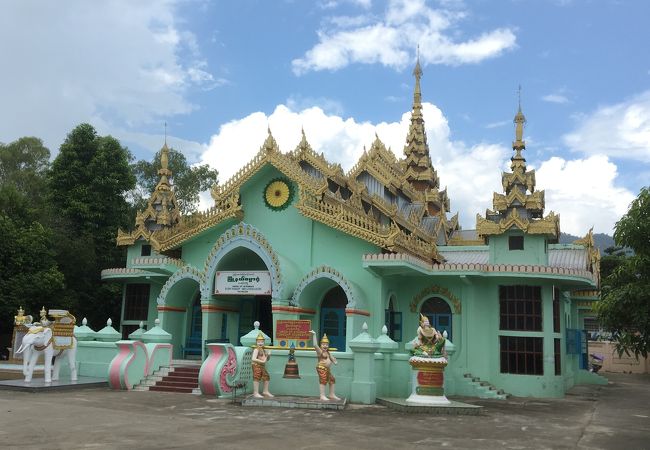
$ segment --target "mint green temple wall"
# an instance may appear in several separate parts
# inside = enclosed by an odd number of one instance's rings
[[[454,395],[465,373],[469,373],[513,395],[540,397],[562,397],[567,387],[573,385],[575,358],[567,357],[565,349],[565,302],[560,301],[560,333],[553,332],[553,280],[534,280],[524,276],[498,277],[423,276],[419,277],[384,277],[383,297],[394,291],[397,298],[397,310],[403,313],[403,339],[400,343],[400,352],[404,352],[405,344],[415,337],[419,319],[419,309],[423,300],[435,296],[449,301],[453,313],[452,320],[453,343],[456,351],[449,359],[449,364],[445,372],[445,386],[447,394]],[[499,321],[499,285],[526,285],[541,286],[543,315],[542,332],[501,331]],[[544,375],[518,375],[501,373],[499,335],[510,336],[543,337],[543,347]],[[555,338],[561,338],[562,375],[555,376],[554,343]],[[408,371],[404,374],[392,374],[394,386],[399,386],[408,383]],[[461,302],[461,314],[456,312],[449,295],[456,297]],[[422,297],[420,291],[433,286],[439,287],[438,292],[428,294]],[[415,312],[411,312],[409,306],[417,294],[420,298]],[[379,334],[372,330],[373,335]],[[392,367],[397,367],[393,362]]]
[[[283,175],[270,165],[263,168],[242,186],[239,194],[244,215],[242,222],[254,226],[268,242],[273,251],[279,257],[284,288],[280,298],[272,298],[273,305],[287,305],[296,287],[306,275],[321,266],[327,266],[339,272],[359,293],[358,303],[354,308],[368,311],[371,316],[349,315],[347,319],[347,342],[360,332],[362,323],[383,319],[383,307],[379,301],[381,282],[361,265],[362,254],[379,252],[377,247],[364,241],[302,216],[295,206],[299,199],[298,187],[294,186],[296,192],[292,204],[283,211],[273,211],[264,204],[263,192],[268,182]],[[202,272],[205,266],[206,260],[222,233],[238,222],[232,219],[205,232],[183,245],[182,260]],[[181,313],[165,312],[164,329],[173,334],[175,348],[185,341],[187,317],[180,318]],[[316,314],[299,317],[310,319],[314,328],[318,328],[320,303],[325,292],[321,292],[319,297],[301,298],[300,308],[315,309]],[[203,323],[203,332],[206,339],[217,335],[221,314],[213,313],[205,316]],[[166,305],[190,308],[190,298],[176,298],[172,288],[167,296]],[[237,313],[228,313],[228,335],[232,342],[236,341]],[[230,299],[212,297],[211,301],[237,309],[236,298]],[[247,267],[229,267],[230,270],[247,270]]]
[[[328,265],[342,273],[349,278],[364,283],[375,278],[361,267],[361,258],[364,253],[379,251],[376,246],[304,217],[295,207],[299,195],[297,191],[292,205],[281,211],[273,211],[264,205],[263,192],[265,185],[274,178],[283,176],[275,168],[268,166],[259,172],[241,188],[241,201],[244,206],[244,222],[252,225],[262,232],[277,254],[282,255],[284,260],[293,262],[295,273],[283,273],[285,280],[293,288],[300,279],[312,269],[321,265]],[[358,285],[363,288],[363,284]]]
[[[509,250],[509,236],[520,236],[523,234],[517,231],[508,232],[500,235],[490,236],[489,241],[490,254],[489,257],[489,263],[494,264],[512,264],[535,265],[548,265],[548,256],[546,240],[545,236],[524,234],[524,250]]]

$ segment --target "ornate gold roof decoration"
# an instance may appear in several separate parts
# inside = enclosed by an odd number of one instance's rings
[[[415,83],[411,120],[404,150],[405,159],[400,162],[405,180],[417,191],[424,193],[427,207],[426,213],[432,217],[450,210],[450,204],[446,190],[440,191],[440,182],[437,172],[432,166],[422,112],[420,80],[422,73],[418,57],[414,71]]]
[[[424,261],[443,260],[437,251],[437,243],[447,243],[453,231],[459,228],[457,215],[448,220],[449,201],[446,190],[440,191],[437,175],[430,162],[422,114],[420,83],[421,70],[418,61],[414,72],[416,79],[412,119],[405,149],[406,160],[398,160],[392,151],[385,146],[376,134],[371,146],[348,173],[344,173],[340,165],[328,162],[322,154],[317,154],[310,146],[303,129],[300,142],[292,152],[282,153],[270,130],[266,139],[256,156],[223,184],[213,186],[210,192],[216,204],[210,211],[180,218],[171,226],[151,231],[144,225],[152,211],[148,209],[136,219],[136,231],[130,234],[119,231],[118,242],[131,245],[139,237],[149,240],[156,251],[167,251],[175,248],[207,229],[225,220],[243,220],[245,212],[239,201],[239,189],[266,165],[272,165],[297,187],[298,197],[292,205],[305,216],[341,231],[367,241],[387,251],[406,253]]]
[[[498,221],[490,220],[490,216],[494,216],[491,211],[487,212],[488,219],[484,218],[477,214],[477,233],[481,236],[502,234],[514,226],[525,233],[534,234],[540,234],[552,236],[559,236],[559,215],[555,215],[552,211],[543,219],[531,220],[523,218],[518,214],[518,209],[511,209],[508,215]]]
[[[544,191],[535,191],[535,171],[526,169],[526,161],[522,154],[526,147],[523,138],[523,130],[526,120],[520,105],[514,119],[515,129],[515,139],[511,145],[515,153],[511,160],[511,173],[502,172],[502,184],[505,194],[493,193],[493,211],[487,210],[485,218],[477,214],[477,234],[482,237],[490,235],[501,234],[513,227],[518,228],[526,233],[547,235],[555,240],[559,237],[559,216],[552,212],[545,217],[543,216],[545,204]]]
[[[595,246],[595,243],[593,237],[593,226],[589,231],[584,237],[573,242],[573,244],[580,245],[584,246],[587,250],[589,254],[589,266],[587,269],[591,271],[596,275],[597,279],[598,287],[600,280],[600,261],[601,257],[599,248]]]
[[[172,227],[180,221],[181,217],[176,198],[169,180],[173,173],[168,169],[169,155],[169,149],[165,143],[161,149],[161,158],[160,156],[161,167],[158,171],[160,179],[148,201],[147,207],[136,214],[136,229],[131,233],[118,229],[117,246],[130,245],[140,238],[150,241],[152,233],[162,229]]]

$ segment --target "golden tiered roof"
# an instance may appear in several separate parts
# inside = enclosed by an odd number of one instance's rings
[[[240,188],[266,165],[271,165],[297,185],[298,196],[294,206],[304,216],[371,243],[389,252],[404,253],[429,261],[441,261],[436,245],[446,244],[452,232],[459,228],[457,215],[450,220],[445,216],[450,204],[445,192],[438,190],[439,181],[430,163],[421,110],[420,77],[419,61],[415,69],[416,81],[412,120],[405,149],[406,160],[399,161],[377,136],[371,146],[348,173],[344,173],[340,165],[331,163],[311,148],[303,130],[300,142],[292,152],[282,153],[270,130],[257,155],[222,185],[215,184],[210,191],[216,205],[208,211],[180,218],[173,225],[145,234],[137,221],[136,231],[128,235],[122,232],[118,237],[118,245],[130,245],[140,236],[150,241],[155,250],[162,252],[176,248],[210,227],[227,220],[243,220],[245,212],[239,201]],[[419,188],[417,182],[425,182],[426,188]]]
[[[535,191],[535,171],[526,169],[526,161],[522,154],[526,147],[523,138],[523,130],[526,120],[520,105],[514,119],[515,127],[515,139],[512,145],[515,154],[511,159],[511,172],[502,172],[502,184],[505,194],[493,193],[493,210],[487,210],[485,219],[477,213],[477,234],[482,237],[501,234],[514,227],[531,234],[544,234],[556,240],[559,236],[559,215],[555,215],[552,211],[544,218],[544,191]]]
[[[438,175],[432,165],[426,135],[422,110],[420,80],[423,74],[418,58],[413,73],[415,80],[415,86],[413,100],[413,108],[404,151],[405,159],[400,162],[404,176],[414,189],[425,193],[425,199],[428,214],[434,216],[441,212],[449,211],[450,207],[446,190],[439,191],[440,183]]]
[[[147,207],[144,210],[137,213],[135,222],[136,226],[135,231],[128,233],[118,229],[117,245],[132,245],[139,237],[150,241],[152,233],[162,229],[172,227],[180,221],[180,214],[176,198],[169,180],[173,173],[168,169],[169,155],[169,150],[166,141],[161,150],[161,167],[158,171],[160,179],[148,201]]]

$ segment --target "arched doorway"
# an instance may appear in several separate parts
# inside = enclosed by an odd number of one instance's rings
[[[452,312],[448,303],[440,297],[434,297],[426,300],[421,306],[420,313],[428,318],[431,325],[437,329],[441,333],[446,330],[449,338],[447,339],[452,340]]]
[[[238,317],[238,323],[230,325],[237,327],[237,343],[240,344],[240,338],[252,330],[255,320],[260,322],[260,330],[269,336],[273,336],[272,295],[259,295],[243,292],[239,294],[221,295],[215,296],[223,302],[239,312]],[[249,248],[243,247],[237,247],[230,251],[219,260],[217,267],[217,272],[227,272],[268,271],[267,266],[259,255]]]
[[[184,352],[184,357],[191,359],[196,358],[200,358],[202,354],[202,317],[200,296],[200,292],[197,292],[190,308],[189,319],[190,320]]]
[[[320,326],[321,334],[327,334],[330,342],[330,346],[336,348],[341,351],[345,351],[346,341],[346,317],[345,310],[348,300],[344,291],[338,284],[336,286],[327,291],[321,304],[320,313]]]

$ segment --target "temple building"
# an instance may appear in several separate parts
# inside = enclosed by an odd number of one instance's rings
[[[397,343],[397,353],[405,353],[423,314],[437,330],[446,331],[451,352],[445,375],[447,393],[480,396],[481,388],[489,384],[495,391],[524,396],[558,397],[575,384],[589,378],[582,329],[585,316],[589,315],[599,287],[599,255],[590,232],[575,244],[559,244],[559,215],[545,212],[544,191],[536,190],[535,171],[526,169],[523,113],[520,106],[516,114],[511,171],[502,173],[503,193],[494,193],[492,209],[476,216],[476,230],[462,230],[431,160],[422,111],[420,80],[423,73],[418,62],[414,70],[415,82],[411,120],[402,157],[398,159],[377,137],[348,173],[313,150],[304,134],[294,150],[283,154],[270,131],[258,154],[230,179],[211,188],[214,206],[207,211],[187,216],[179,214],[167,164],[168,146],[162,148],[160,180],[144,211],[137,215],[134,230],[118,232],[117,244],[128,248],[126,267],[103,270],[102,279],[123,283],[122,333],[125,338],[142,321],[151,328],[156,318],[172,338],[175,358],[205,357],[205,342],[229,342],[236,346],[257,320],[261,330],[275,341],[277,320],[306,319],[319,334],[325,333],[340,353],[350,352],[350,343],[367,322],[369,335],[380,336],[385,325],[388,337]],[[382,390],[391,391],[390,384],[406,383],[402,375],[385,373]],[[352,380],[345,370],[337,376],[345,394]]]

